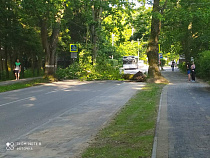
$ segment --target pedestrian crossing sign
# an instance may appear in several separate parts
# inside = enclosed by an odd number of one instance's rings
[[[70,52],[78,52],[78,45],[76,44],[70,44]]]

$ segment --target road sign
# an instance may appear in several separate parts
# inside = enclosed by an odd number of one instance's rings
[[[163,59],[162,53],[159,53],[159,58],[162,59]]]
[[[77,52],[72,52],[71,54],[71,58],[74,58],[72,59],[77,58]]]
[[[70,52],[78,52],[78,45],[76,44],[70,44]]]

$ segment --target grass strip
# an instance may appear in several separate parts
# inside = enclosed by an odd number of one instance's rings
[[[6,85],[0,86],[0,92],[4,92],[14,90],[25,88],[34,86],[39,85],[42,83],[48,83],[49,81],[48,79],[42,78],[41,79],[37,79],[28,81],[21,82],[19,83],[15,83],[10,85]]]
[[[165,84],[154,84],[148,83],[142,90],[138,91],[136,95],[130,99],[127,103],[110,123],[110,124],[99,132],[95,139],[85,151],[83,152],[82,157],[85,158],[147,158],[151,157],[152,153],[153,141],[155,130],[157,115],[158,108],[160,97],[161,91]]]

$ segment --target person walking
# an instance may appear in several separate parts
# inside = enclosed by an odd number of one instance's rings
[[[175,63],[173,59],[171,66],[172,67],[172,71],[174,71]]]
[[[191,69],[192,82],[195,82],[195,66],[194,62],[192,62]]]
[[[191,70],[191,66],[189,62],[188,61],[186,65],[187,67],[187,71],[188,77],[188,81],[191,81],[191,74],[190,76]]]
[[[20,64],[19,59],[17,59],[17,63],[16,61],[14,67],[14,71],[16,79],[17,80],[19,80],[20,76],[21,68],[21,62]]]

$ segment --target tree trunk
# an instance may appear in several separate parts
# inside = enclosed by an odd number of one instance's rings
[[[185,60],[188,62],[192,61],[191,60],[192,53],[190,48],[190,46],[191,48],[190,43],[192,43],[191,39],[192,41],[192,22],[190,22],[186,28],[186,32],[185,30],[186,33],[184,41],[182,42],[184,54],[185,54]]]
[[[10,79],[9,78],[9,74],[8,65],[8,47],[6,43],[5,48],[5,66],[6,76],[6,80]]]
[[[52,35],[50,37],[48,41],[47,19],[46,21],[46,19],[42,20],[41,21],[41,34],[42,44],[46,55],[45,60],[45,75],[50,76],[48,75],[52,75],[54,76],[56,68],[55,61],[55,56],[56,48],[58,40],[59,30],[59,24],[57,23],[53,29],[52,31]]]
[[[31,63],[32,65],[32,72],[33,78],[35,75],[35,64],[34,60],[35,62],[34,55],[35,54],[31,53],[32,55]]]
[[[42,63],[42,59],[39,55],[38,57],[37,64],[37,76],[40,76],[40,72]]]
[[[160,20],[158,18],[157,14],[159,14],[160,10],[159,4],[159,0],[154,0],[153,9],[153,13],[151,27],[151,34],[148,45],[147,53],[149,65],[148,73],[150,77],[154,78],[160,76],[161,76],[161,74],[158,65],[158,37],[160,33],[160,29],[161,25]]]
[[[3,66],[2,55],[3,49],[2,51],[1,40],[0,42],[0,80],[2,80]]]

